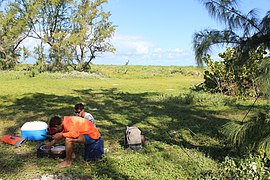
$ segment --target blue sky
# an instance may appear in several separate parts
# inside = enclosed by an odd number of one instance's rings
[[[221,30],[223,26],[209,16],[207,11],[200,2],[199,0],[128,0],[110,0],[104,7],[104,11],[110,11],[112,15],[110,19],[117,28],[112,42],[118,51],[114,54],[105,54],[93,60],[93,64],[109,64],[122,65],[129,61],[129,65],[177,65],[181,66],[196,65],[192,48],[192,37],[194,33],[207,28],[217,29]],[[270,9],[270,0],[242,0],[240,3],[240,8],[243,12],[247,12],[256,7],[260,16],[264,16],[266,11]],[[218,53],[218,48],[213,54]]]
[[[103,6],[105,11],[111,11],[110,21],[117,26],[114,36],[111,42],[117,50],[114,54],[110,53],[99,55],[92,61],[95,64],[103,64],[124,65],[128,60],[130,65],[162,65],[169,66],[173,65],[180,66],[195,66],[196,64],[192,47],[192,38],[194,33],[208,28],[222,30],[224,25],[218,23],[215,19],[211,18],[206,10],[200,0],[114,0],[110,0]],[[270,0],[240,0],[239,9],[246,14],[250,10],[256,8],[260,17],[264,16],[270,8]],[[29,39],[23,44],[28,48],[33,49],[33,44],[36,44],[35,40]],[[219,52],[222,52],[222,49],[215,48],[212,54],[212,58],[216,59]],[[25,63],[35,63],[31,57]]]

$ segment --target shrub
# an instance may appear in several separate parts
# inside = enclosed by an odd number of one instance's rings
[[[259,49],[250,53],[250,59],[244,63],[240,62],[237,58],[236,54],[238,53],[236,48],[227,48],[225,52],[218,55],[223,59],[220,61],[215,61],[211,59],[210,55],[204,59],[209,69],[209,70],[205,71],[204,76],[204,83],[202,84],[203,90],[214,93],[220,92],[224,94],[233,96],[237,95],[252,96],[257,96],[259,93],[257,78],[260,76],[261,70],[261,63],[263,59],[263,55],[266,51],[262,48]]]

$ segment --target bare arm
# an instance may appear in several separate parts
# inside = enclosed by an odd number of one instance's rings
[[[54,135],[53,136],[52,138],[54,139],[52,141],[45,144],[46,149],[47,148],[50,148],[51,146],[59,141],[64,138],[62,134],[63,133],[58,133]]]

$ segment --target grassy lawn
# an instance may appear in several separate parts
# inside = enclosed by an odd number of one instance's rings
[[[103,159],[95,162],[84,162],[83,157],[83,147],[78,144],[75,148],[77,156],[71,168],[61,169],[56,167],[60,159],[36,158],[36,147],[44,142],[28,142],[20,147],[14,147],[0,142],[0,179],[35,179],[45,175],[58,176],[68,179],[81,179],[90,177],[96,179],[178,179],[197,178],[208,172],[217,170],[226,155],[233,155],[232,151],[225,147],[225,142],[220,132],[221,126],[230,121],[241,121],[253,100],[241,100],[220,95],[212,95],[191,90],[195,85],[203,81],[203,77],[198,72],[203,70],[192,67],[123,66],[92,66],[92,74],[84,73],[56,73],[52,74],[46,73],[30,78],[28,72],[0,72],[0,135],[20,135],[20,127],[27,121],[48,121],[51,116],[56,115],[62,116],[67,115],[73,115],[73,106],[81,101],[96,119],[96,124],[104,139],[106,151]],[[144,132],[150,144],[141,151],[123,150],[123,136],[126,125],[136,125]],[[265,101],[259,100],[252,112],[256,112],[265,106]]]

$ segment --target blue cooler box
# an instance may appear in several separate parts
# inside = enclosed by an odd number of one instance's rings
[[[21,136],[24,138],[28,138],[28,140],[37,141],[41,141],[46,139],[47,138],[41,135],[43,134],[47,134],[47,129],[48,125],[44,122],[40,121],[36,121],[32,122],[26,122],[21,128]]]

